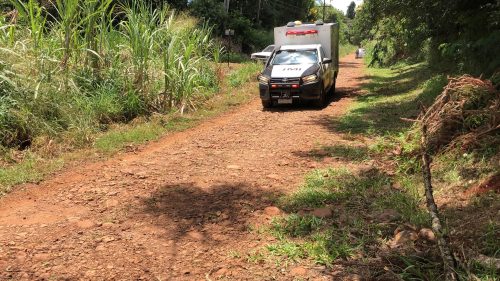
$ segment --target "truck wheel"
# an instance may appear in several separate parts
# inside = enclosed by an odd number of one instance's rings
[[[328,93],[330,97],[334,97],[332,96],[335,94],[336,84],[336,79],[335,77],[332,85],[329,91],[329,93]]]
[[[325,91],[323,87],[322,89],[319,98],[319,99],[314,101],[314,105],[317,107],[321,108],[325,107],[327,98],[325,94]]]
[[[273,104],[272,100],[262,100],[262,105],[264,109],[267,109],[272,108]]]

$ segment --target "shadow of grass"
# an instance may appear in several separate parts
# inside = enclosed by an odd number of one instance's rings
[[[298,212],[302,210],[326,206],[337,206],[337,211],[346,211],[351,215],[359,214],[362,217],[374,219],[371,214],[389,208],[393,209],[400,214],[402,220],[418,225],[422,225],[426,224],[427,215],[419,208],[420,198],[407,192],[392,188],[391,177],[382,172],[377,169],[369,169],[361,170],[358,174],[354,174],[343,168],[335,169],[330,168],[325,170],[314,170],[307,176],[304,184],[296,193],[283,197],[280,201],[281,206],[287,211],[292,212]]]
[[[361,162],[370,159],[370,152],[367,146],[355,146],[349,145],[338,144],[330,146],[323,146],[319,148],[313,149],[309,151],[296,151],[292,154],[302,157],[311,158],[321,160],[327,157],[332,157],[340,160],[354,162]]]
[[[397,134],[411,127],[412,123],[401,120],[401,118],[414,119],[419,115],[421,105],[429,105],[437,95],[441,92],[444,85],[446,85],[446,78],[433,72],[424,64],[419,64],[409,67],[404,67],[389,71],[384,69],[372,69],[373,74],[362,78],[364,80],[368,78],[369,82],[364,83],[363,87],[368,93],[358,96],[357,99],[358,103],[352,108],[348,114],[340,117],[328,120],[323,120],[323,123],[330,123],[329,128],[333,130],[355,134],[359,134],[380,136],[390,134]]]
[[[401,273],[406,266],[400,257],[406,257],[409,261],[414,253],[408,249],[390,248],[387,244],[394,236],[395,230],[402,226],[409,225],[418,229],[429,224],[429,219],[426,211],[420,208],[421,200],[410,192],[394,188],[391,183],[391,177],[373,167],[354,174],[344,169],[315,170],[308,175],[304,184],[298,192],[284,197],[281,201],[281,206],[292,214],[275,220],[271,228],[271,233],[280,240],[271,249],[279,254],[286,254],[284,247],[291,244],[304,256],[321,264],[334,267],[339,265],[349,266],[350,270],[368,270],[363,276],[370,276],[368,280],[386,280],[383,268],[390,268]],[[419,240],[414,246],[426,251],[430,245],[433,252],[426,257],[430,265],[436,265],[435,246]],[[321,218],[313,217],[314,210],[325,207],[333,211],[331,215]]]

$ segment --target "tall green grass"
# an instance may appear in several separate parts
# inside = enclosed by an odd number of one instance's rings
[[[94,142],[92,135],[106,129],[111,122],[126,122],[138,116],[175,111],[185,112],[196,109],[198,104],[217,91],[219,83],[219,61],[222,49],[212,38],[212,28],[208,26],[199,26],[194,19],[178,14],[167,6],[155,10],[143,1],[132,1],[130,5],[116,6],[112,0],[67,1],[60,0],[54,1],[50,13],[35,0],[24,1],[10,0],[19,12],[17,22],[0,16],[0,145],[8,147],[26,147],[40,139],[70,140],[71,145],[79,146]]]

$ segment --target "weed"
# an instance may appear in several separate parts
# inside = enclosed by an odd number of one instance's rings
[[[305,243],[304,247],[309,256],[316,262],[320,264],[329,265],[333,263],[336,259],[347,259],[360,250],[361,244],[357,241],[351,241],[349,237],[349,233],[335,230],[320,233],[316,233],[309,242]]]
[[[59,169],[64,165],[64,161],[60,160],[56,161],[43,161],[39,159],[32,153],[27,153],[25,157],[18,164],[8,167],[4,168],[0,168],[0,197],[10,191],[10,187],[19,184],[27,182],[34,182],[40,180],[45,176],[49,174],[55,170]]]
[[[275,219],[272,221],[271,232],[275,234],[275,236],[279,238],[284,235],[294,237],[299,237],[307,235],[314,231],[318,230],[323,224],[323,220],[314,216],[309,215],[303,216],[293,214],[286,217]]]
[[[73,143],[92,143],[92,135],[114,122],[126,122],[140,115],[169,112],[173,105],[182,112],[195,109],[218,89],[218,79],[215,72],[218,61],[213,61],[221,51],[211,38],[212,29],[207,26],[196,26],[192,19],[176,15],[171,9],[155,9],[140,1],[131,1],[130,5],[119,8],[125,13],[126,22],[112,16],[116,12],[111,0],[99,1],[56,1],[52,3],[57,14],[50,23],[45,20],[45,13],[36,1],[21,2],[12,0],[20,12],[19,21],[13,25],[8,25],[2,20],[0,30],[16,29],[15,42],[0,49],[10,56],[3,56],[0,65],[0,84],[7,94],[2,96],[2,101],[0,123],[2,134],[2,145],[12,147],[39,137],[64,135],[65,131],[73,131],[66,135],[78,137]],[[25,77],[36,77],[32,81]]]
[[[480,264],[476,262],[472,262],[469,269],[468,268],[469,273],[460,272],[462,273],[458,276],[461,276],[465,281],[467,278],[471,278],[470,273],[470,272],[474,272],[474,274],[475,280],[488,281],[490,281],[499,280],[500,276],[498,269],[494,266],[486,266],[482,264]]]
[[[242,254],[238,251],[230,250],[232,251],[229,251],[228,255],[229,257],[234,259],[238,259],[242,257]]]
[[[483,253],[486,255],[498,258],[499,256],[500,258],[500,244],[498,240],[498,235],[500,232],[500,225],[498,222],[490,221],[489,222],[486,226],[483,236],[481,240],[483,241]]]
[[[305,253],[303,248],[298,244],[290,241],[284,240],[282,240],[277,243],[266,246],[267,250],[273,255],[283,257],[287,259],[295,262],[305,257]]]
[[[339,57],[341,58],[347,55],[351,54],[355,51],[357,47],[353,45],[349,44],[343,44],[339,46]]]
[[[265,262],[266,258],[266,257],[262,251],[258,250],[251,250],[247,255],[247,261],[251,263],[261,263]]]
[[[234,72],[231,73],[228,78],[228,82],[231,87],[236,88],[247,82],[251,79],[257,77],[258,72],[262,70],[262,64],[256,63],[247,63],[241,68],[240,68]]]
[[[434,280],[438,280],[442,278],[442,274],[440,270],[439,271],[440,266],[439,262],[429,260],[425,258],[414,256],[399,256],[400,261],[401,259],[402,264],[400,267],[400,272],[399,276],[404,280],[427,280],[429,281]]]
[[[406,182],[404,187],[409,193],[388,188],[391,179],[386,175],[375,170],[362,171],[356,175],[345,169],[327,169],[325,170],[315,170],[306,176],[305,182],[297,192],[281,199],[282,206],[287,210],[292,212],[325,205],[334,206],[339,212],[334,219],[322,219],[309,215],[292,214],[287,216],[274,219],[270,227],[270,233],[278,239],[278,243],[267,248],[274,255],[279,255],[286,259],[308,258],[320,264],[330,265],[339,259],[348,259],[355,256],[359,258],[368,255],[377,255],[370,250],[386,239],[386,235],[392,235],[392,231],[388,225],[373,220],[373,216],[369,215],[383,209],[392,208],[401,214],[403,221],[418,225],[426,225],[428,218],[426,214],[420,207],[420,201],[416,190],[410,191],[414,187],[413,182]]]
[[[95,141],[95,146],[100,152],[105,153],[109,153],[117,151],[123,149],[126,145],[136,143],[140,143],[157,139],[165,130],[159,124],[155,123],[145,123],[137,126],[121,128],[120,130],[114,130],[104,134]]]
[[[368,148],[359,146],[335,145],[331,146],[324,146],[322,149],[330,156],[337,157],[343,159],[347,161],[361,162],[362,161],[369,160],[370,158],[369,152]]]

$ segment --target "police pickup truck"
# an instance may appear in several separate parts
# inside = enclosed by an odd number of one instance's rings
[[[274,29],[275,48],[258,79],[259,83],[260,97],[264,108],[269,108],[277,104],[290,104],[301,101],[312,101],[319,107],[325,106],[328,99],[328,94],[332,94],[335,90],[335,86],[339,68],[338,63],[338,24],[327,23],[303,24],[299,22],[294,22],[282,27],[278,27]]]

